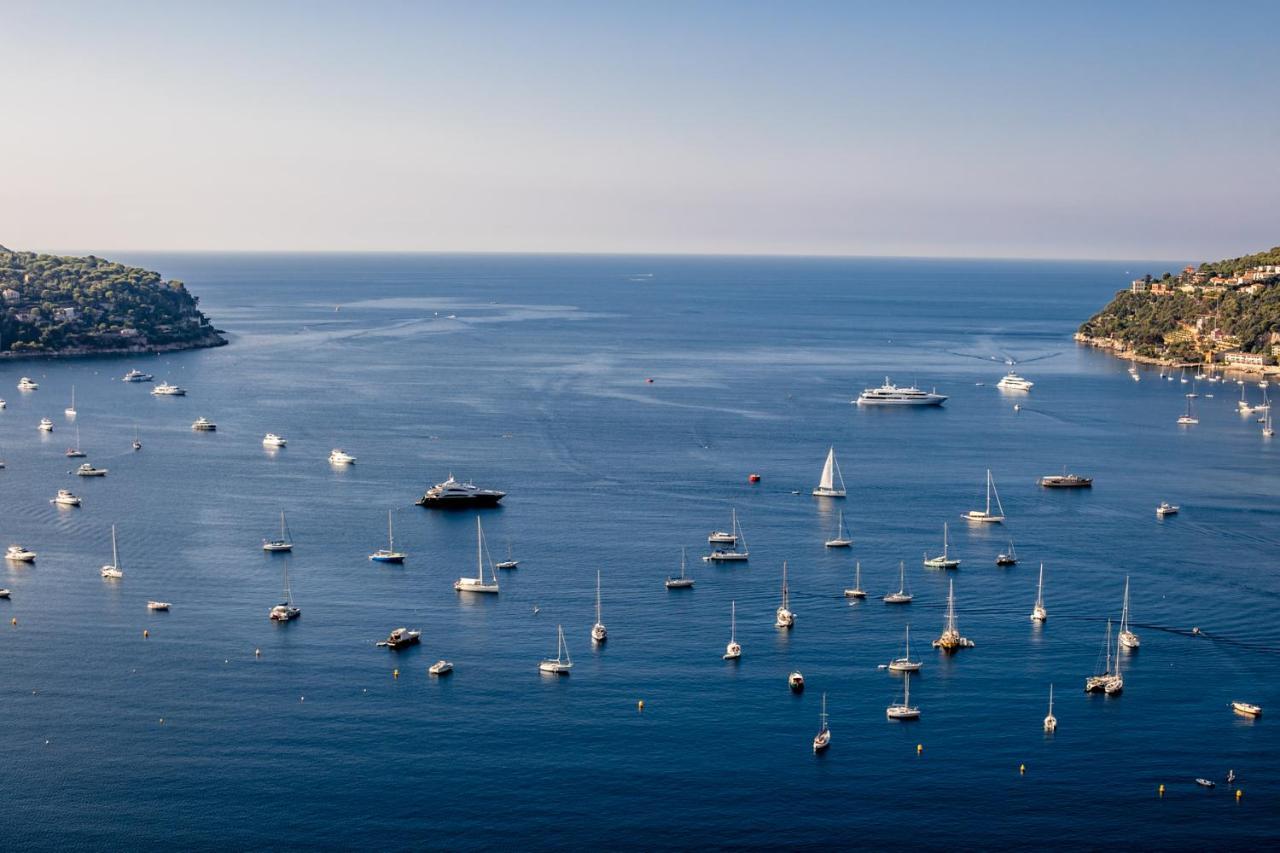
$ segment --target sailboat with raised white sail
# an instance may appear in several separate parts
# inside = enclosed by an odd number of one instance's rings
[[[116,526],[113,524],[111,528],[112,550],[112,563],[102,566],[100,574],[104,579],[121,579],[124,575],[118,556],[116,533]]]
[[[832,548],[844,548],[851,547],[853,543],[850,535],[845,528],[843,522],[843,513],[841,510],[838,514],[837,529],[833,537],[825,542],[825,547]]]
[[[784,560],[782,575],[781,598],[781,603],[776,612],[775,627],[782,628],[793,628],[795,619],[794,614],[789,608],[789,590],[787,580],[787,562]]]
[[[473,578],[464,576],[458,579],[454,585],[455,590],[461,591],[483,593],[499,593],[499,585],[496,574],[491,565],[489,582],[485,582],[484,566],[486,559],[486,551],[483,531],[480,518],[477,514],[476,520],[477,534],[477,576]]]
[[[280,512],[280,534],[277,539],[263,540],[262,549],[268,552],[287,552],[292,550],[293,544],[286,523],[284,510]]]
[[[826,458],[822,472],[819,485],[812,492],[813,496],[846,498],[846,489],[832,445]]]
[[[596,619],[591,631],[592,640],[597,643],[605,642],[608,636],[606,627],[603,623],[601,617],[601,573],[598,569],[597,574],[596,615]]]
[[[1036,600],[1029,618],[1032,622],[1042,623],[1046,621],[1047,617],[1047,612],[1043,600],[1044,563],[1040,563],[1040,568]]]
[[[686,576],[686,550],[682,548],[680,568],[680,575],[676,577],[667,576],[664,586],[668,589],[673,589],[692,588],[694,585],[694,578]]]
[[[905,631],[905,642],[904,653],[902,657],[896,658],[887,665],[887,669],[892,672],[915,672],[920,670],[922,666],[921,661],[911,661],[909,639],[909,623]]]
[[[941,554],[936,556],[930,557],[926,552],[923,558],[923,566],[927,568],[940,569],[956,569],[960,566],[961,560],[949,556],[949,536],[948,525],[944,522],[943,550]]]
[[[984,510],[971,510],[961,517],[967,521],[982,523],[1002,523],[1005,519],[1004,511],[999,498],[990,469],[986,471],[986,504]],[[993,495],[998,510],[997,514],[992,512],[992,501]]]
[[[855,582],[854,587],[845,589],[844,594],[845,598],[865,599],[867,594],[861,585],[860,570],[860,561],[855,562]]]
[[[388,510],[387,516],[388,522],[388,546],[377,550],[369,555],[369,560],[376,562],[387,563],[403,563],[406,556],[403,552],[400,552],[395,549],[392,523],[392,511]]]
[[[1137,634],[1130,629],[1129,620],[1129,576],[1126,577],[1121,620],[1117,637],[1117,660],[1118,658],[1118,650],[1121,646],[1129,650],[1137,650],[1140,646],[1140,640]]]
[[[736,640],[736,600],[731,601],[731,637],[722,659],[729,660],[736,660],[741,657],[742,651],[740,644]]]

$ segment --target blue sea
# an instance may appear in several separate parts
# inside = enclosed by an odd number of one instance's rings
[[[1280,838],[1279,713],[1280,443],[1236,411],[1237,385],[1199,383],[1198,426],[1176,427],[1188,386],[1073,344],[1071,332],[1132,276],[1181,263],[552,256],[131,254],[117,257],[184,280],[231,344],[218,349],[125,358],[0,363],[0,539],[37,550],[36,563],[0,565],[0,736],[0,842],[6,849],[520,849],[1153,847],[1257,847]],[[500,508],[480,513],[493,559],[519,558],[496,597],[459,595],[452,581],[475,570],[475,514],[424,511],[412,501],[450,474],[509,492]],[[1126,576],[1140,651],[1124,654],[1125,692],[1116,698],[1083,694],[1111,620],[1119,619]],[[940,410],[866,410],[849,402],[887,377],[950,395]],[[900,654],[906,625],[924,670],[910,682],[919,722],[886,721],[903,681],[878,667]],[[715,566],[698,559],[736,508],[750,548],[750,563]],[[976,645],[948,657],[928,647],[943,627],[948,581],[954,580],[958,626]],[[812,498],[827,448],[834,445],[849,492],[845,501]],[[1009,521],[975,528],[959,515],[982,504],[990,468]],[[186,398],[158,398],[118,378],[133,367],[188,388]],[[575,667],[568,678],[539,675],[562,623]],[[1097,478],[1091,491],[1043,491],[1035,480],[1064,468]],[[920,555],[940,549],[944,521],[963,566],[951,573],[923,569]],[[76,426],[90,461],[111,471],[100,481],[69,476]],[[289,557],[260,551],[284,509],[297,547]],[[366,555],[385,544],[388,509],[407,563],[377,566]],[[269,623],[287,565],[300,620]],[[423,630],[421,645],[397,652],[374,645],[399,625]],[[1036,387],[1023,396],[996,390],[1008,358]],[[795,629],[772,626],[786,560]],[[825,692],[833,737],[828,753],[811,752]],[[856,543],[847,551],[824,548],[840,509]],[[882,604],[903,560],[913,604]],[[609,640],[591,647],[597,570]],[[115,523],[125,579],[102,580]],[[735,600],[741,661],[721,660]],[[1048,622],[1028,621],[1042,562]],[[667,591],[685,548],[695,589]],[[58,510],[48,501],[63,486],[83,496],[83,508]],[[1057,734],[1042,732],[1050,684],[1055,685]],[[1236,698],[1265,706],[1256,721],[1231,713]],[[1022,562],[1008,569],[993,564],[1012,537]],[[433,680],[425,670],[440,657],[454,661],[454,675]],[[325,461],[334,446],[359,458],[343,470]],[[856,560],[869,598],[849,603]],[[268,430],[289,439],[276,453],[260,445]],[[1157,520],[1159,501],[1180,504],[1180,515]],[[787,690],[791,670],[804,672],[806,692]],[[192,432],[196,416],[216,421],[217,433]],[[148,598],[173,602],[170,613],[148,612]],[[41,383],[34,393],[13,387],[23,374]],[[78,417],[64,416],[74,386]]]

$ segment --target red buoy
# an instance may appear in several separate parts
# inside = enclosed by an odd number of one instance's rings
[[[751,473],[748,478],[750,483],[755,483],[759,482],[761,478],[758,473]]]

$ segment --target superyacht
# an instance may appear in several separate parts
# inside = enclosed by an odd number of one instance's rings
[[[431,508],[463,508],[496,506],[506,493],[498,490],[480,488],[469,481],[465,483],[457,481],[451,473],[447,480],[432,487],[415,503],[419,506]]]
[[[886,376],[884,385],[878,388],[866,388],[853,403],[860,405],[897,406],[941,406],[948,398],[944,395],[938,394],[935,390],[925,391],[913,385],[909,387],[899,387],[891,383],[890,379]]]

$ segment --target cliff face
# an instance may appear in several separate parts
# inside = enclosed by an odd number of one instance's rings
[[[0,246],[0,354],[7,357],[150,352],[223,345],[227,342],[198,308],[198,299],[190,294],[180,280],[163,280],[159,273],[108,261],[95,257],[68,257],[13,251]]]

